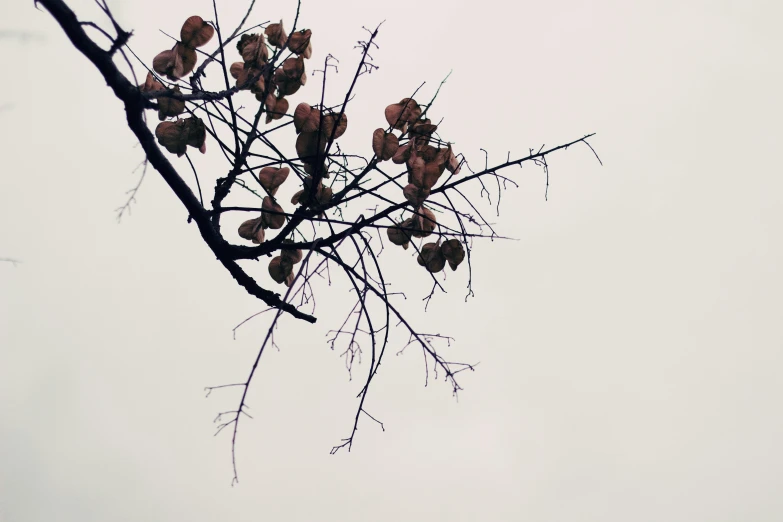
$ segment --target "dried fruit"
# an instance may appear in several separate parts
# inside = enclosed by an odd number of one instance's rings
[[[238,229],[238,233],[240,237],[253,241],[253,243],[259,244],[263,242],[265,238],[265,232],[261,218],[256,218],[243,222]]]
[[[270,195],[274,196],[279,188],[286,180],[290,172],[289,167],[275,168],[270,166],[262,168],[259,172],[258,177],[261,184]]]
[[[387,228],[387,235],[389,239],[393,244],[401,246],[406,249],[408,248],[411,237],[410,231],[403,230],[405,223],[405,221],[398,226]]]
[[[438,243],[431,242],[422,246],[417,261],[420,265],[425,267],[429,272],[434,273],[440,272],[445,267],[446,259]]]
[[[403,193],[407,201],[409,201],[414,208],[420,207],[430,194],[430,190],[427,188],[422,188],[415,186],[417,185],[409,184],[403,188]]]
[[[387,106],[385,110],[385,116],[388,123],[394,129],[405,131],[407,127],[407,123],[411,123],[417,120],[421,115],[421,109],[416,101],[410,98],[405,98],[398,103]]]
[[[292,79],[287,76],[283,69],[279,68],[275,72],[273,78],[274,82],[277,86],[280,94],[284,96],[294,94],[298,91],[300,87],[306,83],[306,74],[303,72],[301,77],[297,79]]]
[[[312,54],[312,50],[311,39],[312,31],[308,29],[306,30],[299,31],[290,35],[290,39],[288,45],[289,50],[298,55],[301,55],[308,60]]]
[[[236,46],[241,55],[244,62],[252,66],[261,67],[268,61],[268,50],[265,42],[265,38],[263,34],[243,34]]]
[[[407,162],[411,155],[412,148],[410,142],[399,147],[395,153],[392,158],[393,163],[398,164],[402,164]]]
[[[316,162],[317,156],[325,151],[327,140],[317,132],[301,132],[297,138],[295,148],[300,159],[307,163],[312,163]]]
[[[295,110],[293,115],[294,125],[297,133],[304,132],[313,132],[318,130],[320,125],[320,111],[303,102],[298,105]]]
[[[279,48],[284,46],[288,38],[283,26],[282,20],[278,23],[274,23],[267,26],[265,30],[265,34],[270,44],[274,46]]]
[[[452,239],[445,242],[441,245],[441,250],[450,267],[454,271],[457,267],[465,258],[465,251],[461,242],[456,239]]]
[[[287,113],[289,106],[288,100],[284,98],[276,98],[271,94],[267,96],[266,124],[270,123],[271,121],[280,119]]]
[[[191,72],[195,66],[197,60],[196,51],[182,44],[178,44],[171,50],[167,50],[160,53],[153,59],[153,70],[159,74],[164,75],[172,81],[178,80]]]
[[[303,253],[301,249],[291,249],[281,248],[281,257],[290,260],[292,264],[296,264],[300,262],[303,258]],[[292,243],[292,241],[287,239],[283,241],[284,244],[288,243]]]
[[[139,88],[141,92],[150,92],[161,91],[166,89],[162,83],[156,80],[152,73],[148,72],[144,83]]]
[[[180,38],[183,44],[192,48],[200,47],[206,44],[213,36],[215,31],[213,27],[207,23],[199,16],[191,16],[186,20],[181,29]]]
[[[293,269],[293,264],[290,259],[284,258],[280,256],[276,256],[271,261],[268,267],[269,273],[273,280],[279,284],[285,283],[288,276],[292,275]],[[289,287],[290,283],[288,283]]]
[[[396,135],[392,133],[386,133],[383,129],[379,128],[373,132],[372,146],[375,154],[381,161],[384,161],[392,158],[399,148],[399,141]]]
[[[334,139],[341,137],[345,132],[347,128],[347,115],[344,113],[340,116],[339,123],[337,118],[339,114],[331,113],[323,116],[323,120],[321,128],[324,135],[328,140],[334,131]]]
[[[270,196],[265,196],[262,205],[262,213],[261,218],[264,228],[279,229],[285,225],[286,217],[281,206],[276,203]]]
[[[159,108],[158,115],[161,121],[165,120],[168,117],[173,117],[183,113],[185,109],[185,102],[181,100],[177,100],[173,98],[163,96],[158,98],[158,104]],[[181,93],[179,86],[175,86],[172,90],[172,92]]]

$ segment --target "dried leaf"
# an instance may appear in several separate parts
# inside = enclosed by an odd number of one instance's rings
[[[268,51],[263,34],[254,34],[250,35],[244,34],[241,38],[237,45],[243,60],[247,64],[257,67],[263,66],[268,61]]]
[[[410,158],[412,149],[410,142],[402,146],[399,146],[392,158],[393,163],[398,164],[402,164],[407,162]]]
[[[290,260],[292,264],[296,264],[300,262],[303,258],[303,253],[301,249],[291,249],[281,248],[281,257]],[[284,244],[288,243],[292,243],[292,241],[287,239],[283,241]]]
[[[155,134],[159,144],[163,146],[171,153],[177,154],[177,156],[183,156],[187,148],[188,136],[187,129],[185,129],[184,120],[180,120],[176,122],[163,121],[156,128]]]

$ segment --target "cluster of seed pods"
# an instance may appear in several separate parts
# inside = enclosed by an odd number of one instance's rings
[[[413,208],[415,215],[387,229],[388,238],[394,244],[407,249],[412,238],[422,238],[431,235],[437,224],[435,214],[424,205],[432,189],[446,170],[456,175],[460,169],[460,163],[454,154],[450,144],[445,147],[437,147],[430,144],[433,134],[438,128],[430,120],[422,117],[422,109],[413,98],[404,98],[400,102],[386,106],[385,117],[392,131],[377,128],[372,135],[373,150],[379,161],[391,160],[396,164],[406,164],[409,182],[403,189],[403,195]],[[417,262],[433,273],[442,271],[447,261],[453,271],[463,261],[465,253],[462,243],[454,238],[443,243],[433,242],[422,245]],[[408,135],[408,142],[402,146],[395,130]]]

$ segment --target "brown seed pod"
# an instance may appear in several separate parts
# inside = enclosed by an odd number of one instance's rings
[[[269,166],[262,168],[259,172],[258,177],[261,184],[270,195],[274,196],[279,188],[286,180],[290,172],[289,167],[276,168]]]
[[[181,100],[177,100],[169,97],[158,97],[158,104],[159,108],[158,113],[159,119],[162,121],[169,117],[177,116],[183,113],[185,109],[185,102]],[[172,91],[177,93],[181,93],[179,86],[175,86]]]
[[[445,242],[441,245],[441,250],[453,272],[465,258],[465,251],[461,242],[456,239],[452,239]]]
[[[164,75],[172,81],[176,81],[190,73],[195,66],[197,59],[196,54],[194,50],[182,44],[177,44],[174,49],[161,52],[153,59],[153,70],[159,74]]]
[[[339,123],[337,119],[338,114],[332,113],[323,115],[323,121],[321,127],[324,136],[328,139],[332,136],[332,132],[334,131],[334,139],[341,137],[345,132],[347,128],[347,116],[344,112],[340,118]]]
[[[277,255],[270,262],[268,267],[269,273],[273,280],[279,284],[283,284],[285,282],[289,275],[292,275],[293,268],[293,264],[290,260]]]
[[[289,107],[289,103],[287,99],[283,98],[275,99],[274,104],[271,109],[267,104],[267,110],[266,123],[268,124],[273,120],[277,120],[282,118],[287,112]]]
[[[408,184],[403,188],[403,193],[407,201],[411,203],[414,208],[420,207],[430,194],[430,190],[427,188],[420,188],[413,184]]]
[[[146,75],[145,83],[139,86],[140,92],[152,92],[161,91],[166,89],[163,84],[156,80],[152,73],[148,72],[147,77]]]
[[[166,121],[162,122],[156,127],[155,134],[159,144],[166,148],[169,152],[180,156],[184,155],[187,147],[188,139],[188,133],[184,126],[184,120],[180,120],[175,122]]]
[[[281,248],[281,257],[288,259],[294,264],[300,263],[303,258],[303,253],[301,249],[291,249]],[[283,244],[289,243],[293,242],[287,239],[283,241]]]
[[[265,228],[275,229],[279,229],[283,227],[286,221],[286,217],[281,206],[276,203],[270,196],[265,196],[262,205],[262,214],[261,216],[262,222]]]
[[[260,217],[243,222],[238,229],[238,233],[240,237],[250,240],[254,243],[259,244],[263,242],[265,238],[265,233],[261,219]]]
[[[301,56],[295,58],[294,57],[286,59],[283,63],[282,69],[287,78],[297,81],[301,78],[305,71],[304,62],[304,58]]]
[[[300,87],[306,83],[306,77],[303,72],[302,77],[298,80],[289,78],[281,68],[278,68],[275,72],[273,77],[275,85],[277,85],[280,94],[284,96],[294,94],[298,91]]]
[[[265,38],[263,34],[252,34],[250,35],[244,34],[236,45],[245,63],[257,67],[262,67],[268,61],[268,49],[265,42]]]
[[[413,237],[427,237],[431,235],[437,224],[435,214],[423,205],[417,211],[418,215],[414,216],[413,220],[414,222],[413,226],[415,226],[418,230],[413,235]]]
[[[311,39],[312,31],[308,29],[306,30],[299,31],[290,35],[290,39],[288,45],[289,50],[298,55],[301,55],[308,60],[312,54],[312,50]]]
[[[199,16],[191,16],[186,20],[181,29],[180,38],[182,43],[189,47],[194,48],[201,47],[210,41],[213,36],[215,31],[213,27],[207,23]]]
[[[399,147],[395,153],[392,158],[393,163],[397,164],[401,164],[405,163],[410,159],[412,148],[410,142]]]
[[[314,163],[319,155],[325,151],[327,140],[316,132],[301,132],[297,138],[295,147],[299,158],[308,163]]]
[[[411,156],[406,164],[408,172],[408,182],[422,188],[427,188],[424,180],[425,178],[425,161],[420,157]]]
[[[446,259],[442,252],[439,244],[433,242],[423,245],[417,258],[419,265],[424,266],[429,272],[434,273],[440,272],[445,267]]]
[[[282,19],[279,23],[275,23],[271,24],[265,28],[265,34],[270,44],[274,46],[279,48],[284,46],[288,37],[283,27]]]
[[[295,205],[300,203],[302,197],[304,193],[304,189],[298,191],[292,196],[291,203]]]
[[[408,123],[411,123],[419,119],[422,111],[417,102],[411,98],[404,98],[398,103],[387,106],[385,110],[385,116],[388,124],[393,128],[405,132]]]
[[[391,243],[402,246],[407,250],[411,237],[411,235],[409,231],[402,229],[410,226],[409,220],[404,221],[398,226],[387,228],[387,235]]]
[[[395,155],[399,147],[399,141],[396,135],[392,133],[385,133],[383,129],[379,128],[374,131],[373,135],[372,144],[373,150],[377,157],[382,161],[390,159]]]

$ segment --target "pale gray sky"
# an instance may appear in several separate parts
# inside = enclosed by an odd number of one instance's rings
[[[302,23],[313,29],[314,54],[308,72],[329,52],[340,59],[340,81],[349,82],[363,30],[385,19],[375,57],[380,70],[362,78],[343,145],[368,153],[370,132],[383,123],[383,109],[426,80],[429,94],[450,69],[454,71],[433,110],[456,149],[480,165],[484,146],[495,159],[598,132],[593,141],[605,167],[583,146],[552,157],[549,202],[544,201],[544,174],[532,167],[510,171],[521,186],[504,194],[499,230],[520,241],[478,244],[474,257],[476,297],[464,303],[464,272],[449,278],[449,295],[438,297],[424,315],[413,269],[392,272],[411,296],[406,309],[430,330],[454,335],[453,359],[482,362],[475,373],[464,376],[459,404],[442,381],[423,388],[423,363],[418,351],[387,359],[367,405],[387,430],[363,422],[353,452],[329,456],[329,448],[349,433],[359,381],[349,382],[342,361],[325,343],[325,334],[353,305],[344,285],[321,294],[317,326],[286,319],[279,334],[280,350],[266,353],[249,398],[255,419],[242,425],[238,447],[240,484],[231,489],[230,438],[212,436],[214,415],[237,406],[233,392],[216,392],[205,400],[202,387],[244,379],[267,323],[252,323],[232,342],[231,327],[263,307],[238,288],[212,257],[173,195],[154,172],[149,172],[132,213],[117,225],[114,212],[138,177],[132,171],[142,158],[118,103],[92,66],[71,47],[51,17],[28,2],[0,2],[0,31],[28,31],[41,37],[24,41],[0,38],[2,71],[0,130],[3,154],[0,182],[0,257],[18,257],[24,264],[0,266],[0,521],[243,520],[633,522],[769,522],[783,520],[783,428],[781,243],[772,232],[783,223],[781,161],[776,149],[783,138],[779,23],[783,7],[773,1],[546,2],[304,1]],[[211,16],[211,1],[144,2],[111,2],[137,53],[148,61],[169,44],[158,28],[175,35],[186,15]],[[295,2],[261,3],[251,22],[293,18]],[[246,2],[231,0],[220,5],[224,25],[238,21]],[[80,17],[103,22],[90,0],[71,2]],[[479,99],[489,110],[481,115],[465,111],[465,101]],[[310,84],[291,100],[304,102],[318,90]]]

